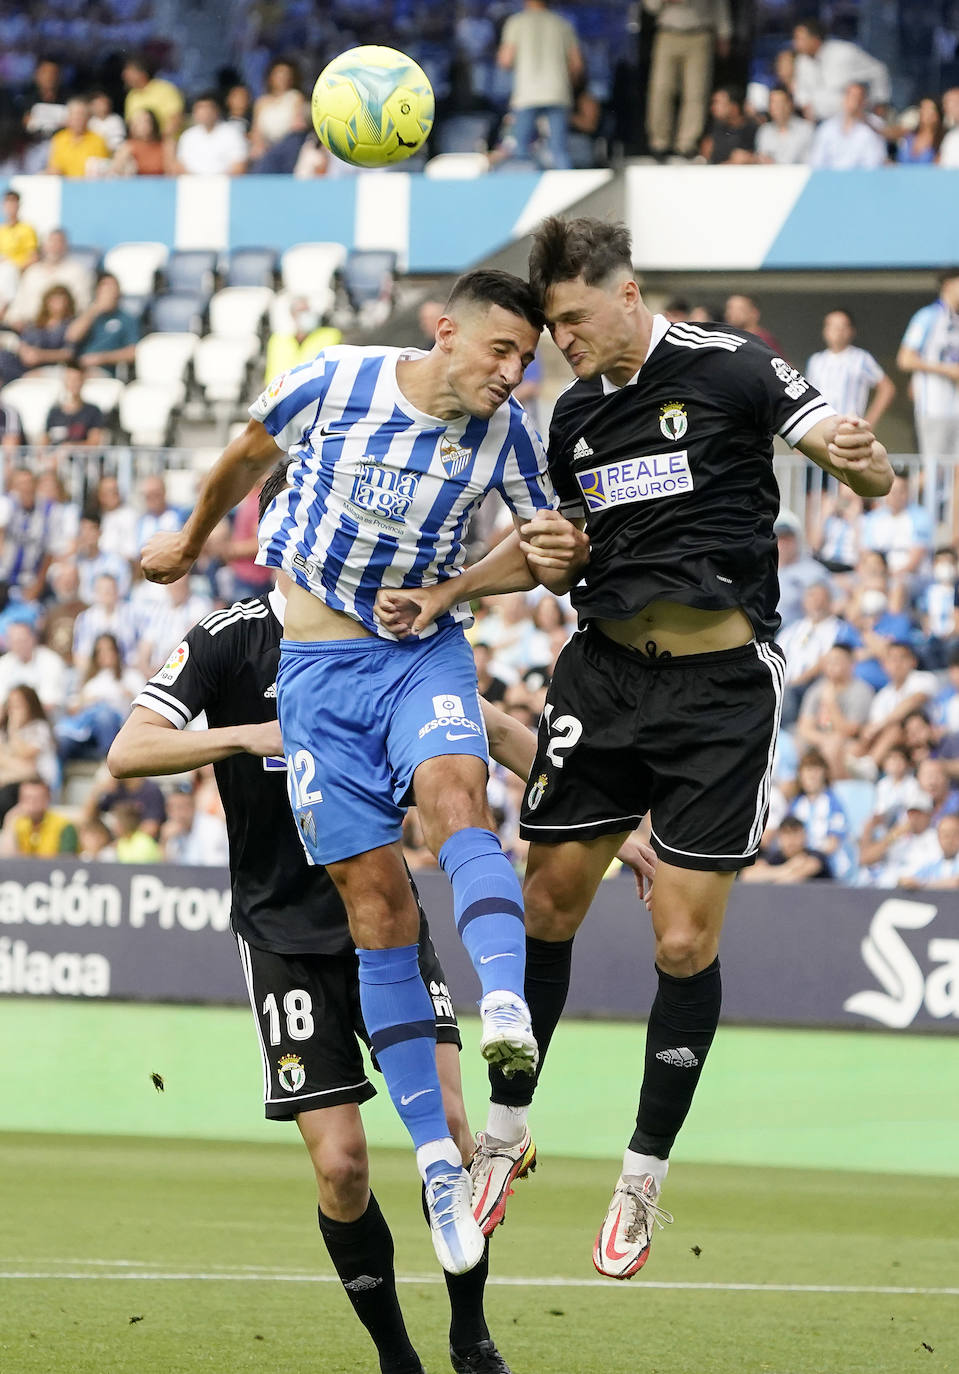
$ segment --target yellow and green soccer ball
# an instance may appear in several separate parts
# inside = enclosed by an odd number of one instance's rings
[[[407,55],[386,46],[366,45],[346,51],[331,61],[319,76],[312,92],[312,119],[319,139],[335,156],[357,167],[380,167],[400,162],[420,149],[432,127],[434,115],[434,95],[428,79],[420,67]]]

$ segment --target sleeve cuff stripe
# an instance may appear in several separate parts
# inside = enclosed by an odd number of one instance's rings
[[[800,441],[811,428],[821,420],[837,413],[829,404],[823,401],[817,401],[804,408],[800,415],[791,417],[787,425],[779,431],[782,438],[788,443],[793,446]]]
[[[147,684],[134,701],[133,705],[141,705],[162,715],[179,729],[183,728],[192,721],[192,716],[186,708],[167,695]]]

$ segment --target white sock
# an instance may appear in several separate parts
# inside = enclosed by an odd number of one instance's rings
[[[437,1162],[446,1162],[456,1167],[462,1167],[462,1157],[452,1138],[448,1137],[429,1142],[416,1150],[416,1163],[422,1178],[426,1181],[426,1170],[428,1166]]]
[[[486,1133],[488,1137],[504,1144],[518,1144],[525,1132],[529,1110],[529,1106],[513,1106],[490,1102]]]
[[[657,1185],[657,1190],[661,1190],[669,1167],[669,1161],[655,1156],[638,1153],[628,1149],[624,1152],[622,1173],[624,1177],[643,1178],[648,1175],[652,1175]]]

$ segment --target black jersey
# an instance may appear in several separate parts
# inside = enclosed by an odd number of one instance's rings
[[[793,445],[833,410],[803,376],[754,336],[719,325],[672,324],[656,315],[650,350],[637,376],[618,390],[603,378],[575,382],[558,398],[550,428],[549,467],[565,516],[585,517],[592,548],[584,580],[571,594],[582,622],[592,618],[627,619],[654,600],[666,600],[713,611],[741,606],[760,640],[772,639],[778,627],[777,543],[772,529],[780,502],[772,464],[775,433]]]
[[[325,868],[308,864],[288,801],[286,765],[282,758],[261,759],[241,752],[213,765],[224,808],[229,839],[233,928],[248,944],[280,954],[339,954],[353,950],[345,909]],[[146,685],[133,703],[157,712],[181,730],[203,711],[211,728],[263,722],[277,719],[275,683],[280,650],[282,602],[276,591],[211,613],[193,627],[157,674]]]

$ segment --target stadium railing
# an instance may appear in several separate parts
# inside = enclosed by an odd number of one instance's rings
[[[937,532],[937,542],[956,543],[959,538],[959,456],[930,457],[922,455],[897,453],[888,455],[894,469],[905,474],[909,481],[911,501],[926,508]],[[818,526],[823,498],[837,487],[836,481],[803,457],[792,453],[775,457],[774,468],[780,488],[781,502],[809,528]]]

